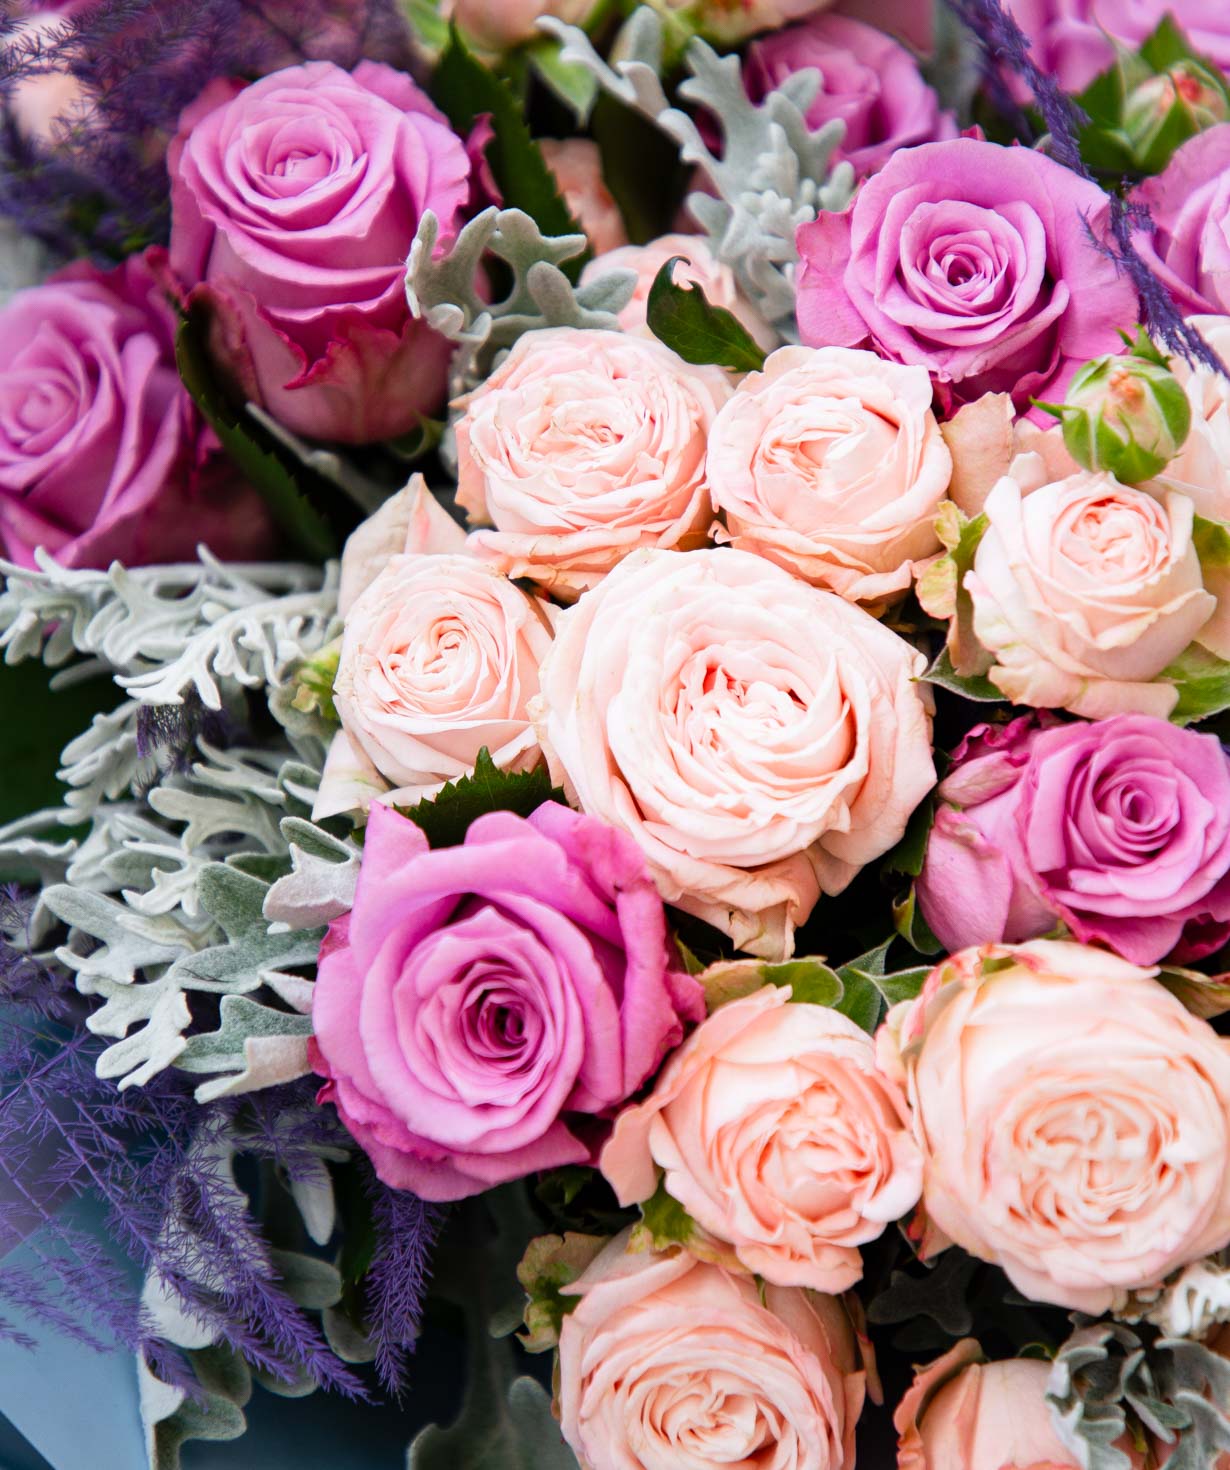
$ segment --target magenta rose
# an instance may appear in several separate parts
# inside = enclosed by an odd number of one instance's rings
[[[0,311],[0,532],[5,556],[21,565],[34,566],[34,548],[43,547],[66,567],[104,567],[115,558],[132,565],[192,558],[200,542],[227,559],[264,552],[270,531],[263,506],[253,491],[240,484],[184,390],[174,362],[174,315],[157,289],[146,258],[141,255],[106,273],[85,262],[68,267],[42,284],[16,293]]]
[[[1122,715],[1096,722],[1067,724],[1024,716],[1001,728],[978,726],[957,749],[954,767],[938,789],[941,800],[918,885],[918,900],[928,924],[949,952],[991,942],[1017,942],[1046,934],[1062,920],[1080,941],[1102,942],[1133,963],[1151,965],[1183,943],[1187,958],[1212,951],[1230,935],[1230,761],[1216,737],[1179,728],[1156,716]]]
[[[1134,190],[1132,202],[1146,207],[1154,228],[1134,237],[1139,254],[1151,265],[1184,313],[1230,313],[1230,123],[1222,123],[1192,138],[1176,151],[1166,169]]]
[[[328,1079],[319,1098],[332,1102],[387,1184],[432,1200],[459,1199],[537,1170],[590,1161],[599,1138],[593,1115],[607,1116],[655,1071],[667,1051],[682,1041],[684,1021],[704,1018],[700,984],[678,970],[669,947],[663,908],[636,844],[612,827],[549,802],[525,819],[503,811],[476,819],[461,846],[431,851],[420,828],[385,806],[371,811],[354,909],[331,927],[322,949],[313,1008],[313,1066]]]
[[[405,260],[422,214],[432,210],[448,235],[471,188],[467,149],[409,76],[365,60],[349,74],[324,61],[277,72],[246,88],[215,81],[184,115],[168,156],[172,185],[171,266],[194,302],[209,309],[212,351],[248,398],[258,402],[294,431],[318,438],[361,443],[397,436],[442,404],[450,344],[410,315],[404,291]]]
[[[1198,54],[1211,58],[1224,68],[1230,68],[1230,10],[1223,0],[1004,0],[1004,7],[1030,40],[1032,58],[1044,73],[1055,78],[1064,90],[1077,93],[1112,63],[1115,56],[1114,41],[1122,42],[1130,49],[1138,48],[1167,14],[1177,22]]]
[[[954,139],[899,151],[860,191],[844,213],[824,213],[797,233],[801,257],[797,317],[806,345],[873,346],[891,360],[925,366],[944,390],[965,402],[991,392],[1008,392],[1021,407],[1033,396],[1062,398],[1062,383],[1083,360],[1122,348],[1118,330],[1138,317],[1136,290],[1091,240],[1106,234],[1109,200],[1099,187],[1037,152],[970,139]]]
[[[894,39],[862,21],[827,13],[755,40],[748,48],[743,75],[749,97],[758,102],[800,69],[815,68],[821,72],[822,86],[805,117],[813,131],[836,118],[844,122],[847,130],[833,161],[848,160],[860,176],[878,170],[898,148],[956,136],[957,128],[951,112],[941,111],[935,92],[923,80],[914,57]]]

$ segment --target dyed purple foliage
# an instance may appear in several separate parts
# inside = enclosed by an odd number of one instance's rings
[[[0,19],[0,98],[20,80],[53,71],[72,73],[92,98],[89,115],[73,122],[64,141],[49,149],[23,138],[6,112],[0,122],[0,213],[64,254],[119,259],[149,243],[165,240],[169,225],[169,192],[163,152],[182,111],[214,77],[253,77],[307,59],[328,59],[348,68],[364,57],[406,63],[407,31],[393,0],[99,0],[67,21],[62,35],[41,37],[19,32],[17,18]]]
[[[166,766],[178,774],[186,774],[199,753],[197,742],[200,737],[216,748],[224,748],[232,742],[236,733],[233,723],[225,712],[209,709],[193,689],[187,693],[179,706],[141,705],[137,715],[136,752],[141,760],[162,754]]]
[[[375,1365],[381,1383],[389,1393],[400,1399],[406,1389],[406,1359],[418,1337],[433,1248],[446,1212],[442,1207],[424,1202],[410,1193],[390,1189],[368,1170],[366,1179],[377,1243],[366,1281],[367,1330],[376,1350]]]
[[[1031,89],[1049,137],[1048,152],[1056,160],[1083,177],[1093,178],[1080,153],[1079,134],[1088,118],[1073,99],[1059,87],[1057,81],[1040,70],[1030,57],[1028,40],[1015,20],[1005,12],[999,0],[946,0],[952,10],[973,34],[979,44],[981,73],[998,106],[1024,129],[1027,121],[1004,85],[1004,72],[1016,73]],[[1131,238],[1133,230],[1149,227],[1148,215],[1130,208],[1120,197],[1111,196],[1112,242],[1095,239],[1093,243],[1127,274],[1140,295],[1144,321],[1151,335],[1190,363],[1199,363],[1230,376],[1218,356],[1183,318],[1163,285],[1136,251]]]

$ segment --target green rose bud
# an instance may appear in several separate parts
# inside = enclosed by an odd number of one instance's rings
[[[1191,411],[1184,391],[1161,358],[1125,355],[1100,357],[1085,364],[1071,382],[1063,406],[1039,404],[1062,420],[1065,445],[1073,458],[1087,470],[1112,473],[1122,484],[1135,484],[1159,474],[1180,449],[1190,431]]]
[[[322,649],[312,658],[301,663],[295,674],[295,693],[291,703],[296,710],[308,714],[317,713],[330,722],[340,722],[333,700],[333,688],[339,666],[341,642],[339,637]]]
[[[1161,74],[1150,77],[1131,90],[1124,103],[1122,126],[1134,154],[1141,165],[1163,164],[1180,142],[1225,120],[1230,114],[1225,90],[1208,70],[1195,61],[1180,61]]]

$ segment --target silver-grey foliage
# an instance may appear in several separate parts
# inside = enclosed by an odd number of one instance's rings
[[[738,55],[720,56],[699,38],[690,42],[684,57],[691,76],[679,86],[679,95],[708,114],[723,133],[721,150],[711,150],[692,116],[672,104],[662,85],[662,20],[655,12],[642,6],[632,15],[616,41],[611,64],[603,60],[584,31],[547,17],[539,25],[562,40],[561,59],[589,70],[606,92],[656,124],[678,147],[681,160],[697,168],[706,187],[690,194],[687,207],[706,233],[716,256],[733,268],[741,287],[763,316],[789,338],[794,336],[796,228],[813,220],[821,210],[842,210],[853,195],[854,175],[848,162],[831,167],[833,152],[844,136],[844,124],[837,119],[812,132],[805,116],[821,85],[821,76],[814,68],[795,73],[757,105],[746,96]]]
[[[583,235],[544,237],[532,217],[519,210],[492,207],[470,221],[446,250],[438,254],[439,222],[429,210],[423,215],[407,261],[406,291],[411,312],[458,345],[450,372],[454,396],[471,390],[488,376],[499,354],[526,332],[550,326],[618,330],[617,316],[635,291],[636,277],[632,271],[611,272],[584,286],[574,286],[561,267],[584,254],[588,243]],[[484,255],[494,256],[508,267],[514,284],[503,300],[492,302],[482,296],[480,266]]]

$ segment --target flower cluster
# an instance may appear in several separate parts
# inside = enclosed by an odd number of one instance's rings
[[[960,0],[985,35],[980,77],[910,7],[815,0],[651,0],[626,17],[592,0],[325,1],[297,26],[284,0],[216,0],[156,49],[144,0],[76,0],[4,21],[0,105],[18,169],[0,207],[25,227],[37,191],[64,190],[46,272],[22,240],[0,283],[0,648],[116,684],[57,766],[65,803],[0,829],[0,863],[42,880],[30,903],[0,899],[0,1016],[49,990],[48,1021],[127,1088],[193,1075],[161,1216],[148,1229],[141,1388],[156,1470],[194,1433],[236,1428],[254,1370],[281,1389],[401,1387],[439,1235],[438,1296],[466,1314],[474,1367],[458,1426],[410,1454],[484,1464],[498,1421],[512,1461],[606,1470],[854,1470],[894,1442],[898,1470],[1055,1470],[1215,1464],[1230,1441],[1230,409],[1230,30],[1217,5]],[[124,158],[143,43],[177,105],[148,115],[134,188],[80,185],[94,157]],[[554,1406],[488,1333],[519,1255],[527,1350],[554,1350]],[[32,1163],[0,1116],[0,1166],[24,1180]],[[250,1202],[243,1154],[267,1161]]]

